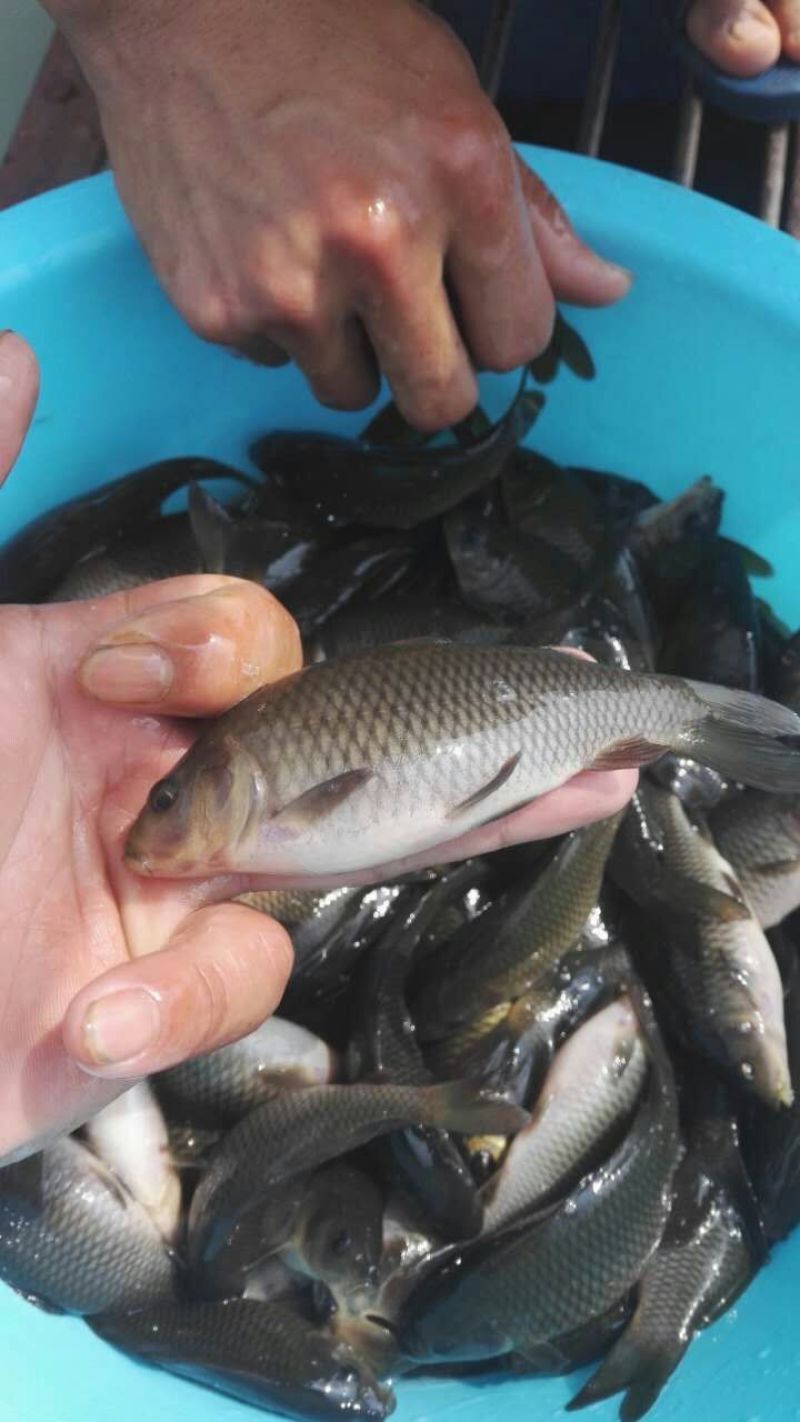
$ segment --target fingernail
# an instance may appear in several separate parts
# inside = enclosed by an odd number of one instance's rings
[[[82,1026],[82,1039],[90,1063],[101,1069],[135,1060],[157,1040],[161,1026],[161,1015],[157,999],[144,989],[131,988],[118,991],[96,1000],[86,1011]]]
[[[123,704],[152,703],[163,699],[171,687],[174,676],[174,666],[168,655],[157,645],[150,643],[130,643],[98,648],[88,656],[81,665],[79,675],[85,690],[100,700]]]

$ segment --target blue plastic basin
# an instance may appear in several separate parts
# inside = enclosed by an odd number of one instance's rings
[[[534,433],[537,448],[560,459],[640,477],[667,496],[707,472],[727,490],[726,528],[774,561],[779,573],[764,590],[787,621],[800,624],[798,378],[800,362],[800,246],[711,201],[613,166],[533,149],[528,157],[566,204],[580,229],[602,250],[638,273],[634,293],[613,312],[570,314],[589,342],[600,373],[591,386],[561,374]],[[35,345],[43,368],[42,396],[31,437],[12,477],[0,494],[0,538],[55,502],[162,455],[198,453],[241,461],[249,438],[274,425],[357,430],[365,417],[338,417],[315,405],[295,371],[263,372],[193,339],[161,296],[105,175],[40,198],[0,216],[0,327],[15,327]],[[44,1316],[6,1290],[0,1290],[0,1422],[244,1422],[254,1411],[208,1391],[134,1364],[95,1339],[82,1322]],[[652,1414],[653,1422],[789,1422],[800,1417],[800,1348],[796,1337],[799,1239],[781,1247],[736,1309],[697,1341]],[[407,1381],[399,1386],[397,1422],[457,1421],[551,1422],[577,1387],[575,1380]],[[509,382],[486,381],[487,400],[498,408]],[[614,1401],[592,1409],[592,1417],[615,1418]]]

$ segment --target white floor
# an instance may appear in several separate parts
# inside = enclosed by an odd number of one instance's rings
[[[25,98],[44,56],[52,31],[52,22],[35,0],[0,0],[0,159],[5,152],[21,111]]]

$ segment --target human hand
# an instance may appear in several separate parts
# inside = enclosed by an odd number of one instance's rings
[[[299,639],[289,615],[259,586],[224,577],[193,576],[168,580],[92,602],[0,609],[0,634],[7,691],[0,708],[0,1087],[0,1160],[28,1153],[62,1131],[76,1127],[136,1079],[242,1035],[267,1017],[279,1001],[291,964],[290,943],[280,926],[242,905],[219,902],[255,884],[250,880],[158,881],[140,879],[125,866],[122,853],[128,830],[152,783],[167,774],[191,740],[187,718],[216,715],[262,682],[293,671],[300,663]],[[632,792],[634,772],[578,776],[569,786],[451,846],[453,858],[560,831],[618,809]],[[16,455],[35,401],[37,366],[19,337],[0,337],[0,409],[0,483]]]
[[[195,332],[270,365],[295,360],[322,404],[360,409],[377,395],[379,366],[405,418],[423,430],[445,429],[467,415],[478,399],[474,368],[504,371],[521,366],[545,348],[553,325],[554,297],[588,305],[610,304],[628,290],[629,276],[596,256],[576,237],[556,200],[515,155],[503,123],[482,91],[467,53],[446,25],[412,0],[243,0],[221,6],[214,0],[108,0],[49,0],[48,8],[67,30],[97,95],[115,176],[123,201],[168,295]]]

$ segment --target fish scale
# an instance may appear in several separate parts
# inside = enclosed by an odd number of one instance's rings
[[[293,874],[334,874],[386,864],[429,850],[560,785],[582,769],[640,764],[678,747],[752,785],[800,786],[800,754],[771,738],[800,731],[796,714],[759,698],[663,676],[621,671],[549,649],[414,642],[377,649],[335,662],[323,662],[254,693],[205,729],[138,817],[125,851],[141,873],[196,874],[210,869]]]

